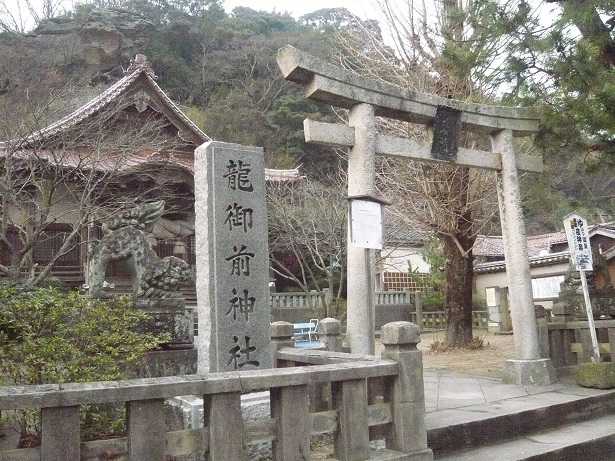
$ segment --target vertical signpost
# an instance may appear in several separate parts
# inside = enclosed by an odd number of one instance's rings
[[[596,363],[600,361],[600,354],[589,293],[585,271],[593,271],[593,265],[591,249],[588,230],[587,221],[576,213],[572,213],[565,217],[563,221],[572,259],[576,269],[580,274],[588,319],[594,355],[593,359]]]

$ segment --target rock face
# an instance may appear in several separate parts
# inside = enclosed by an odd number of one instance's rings
[[[51,19],[42,21],[38,27],[34,30],[34,34],[41,40],[49,40],[61,43],[68,38],[76,36],[78,40],[74,44],[81,49],[79,54],[83,56],[87,65],[102,69],[111,68],[121,62],[127,62],[136,54],[142,51],[153,24],[139,15],[125,10],[115,9],[93,9],[86,16],[70,20],[62,19]]]

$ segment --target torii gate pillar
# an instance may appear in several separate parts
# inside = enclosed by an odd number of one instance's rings
[[[521,205],[521,199],[512,131],[502,130],[492,135],[492,150],[501,155],[502,168],[498,173],[498,200],[505,253],[506,269],[509,287],[509,304],[513,309],[511,313],[513,327],[516,359],[505,361],[503,381],[508,383],[531,384],[549,384],[556,381],[556,374],[550,359],[541,357],[539,345],[533,296],[525,227]]]
[[[506,361],[504,381],[511,383],[545,385],[555,381],[555,371],[550,359],[541,358],[533,300],[526,238],[519,190],[518,171],[542,172],[542,158],[515,154],[513,136],[530,136],[538,130],[539,120],[533,108],[498,107],[452,100],[405,90],[361,77],[343,69],[321,61],[288,45],[278,51],[278,64],[286,79],[305,85],[305,97],[350,110],[349,126],[309,121],[304,122],[306,141],[337,147],[350,147],[348,187],[349,195],[375,195],[375,168],[374,159],[376,154],[433,162],[443,162],[498,171],[498,195],[503,234],[508,282],[516,352],[516,359]],[[374,116],[381,116],[428,126],[433,126],[439,108],[457,115],[460,129],[491,135],[492,151],[481,151],[458,147],[450,158],[433,158],[431,143],[421,143],[408,139],[377,135],[374,125]],[[374,349],[374,332],[373,287],[374,267],[370,252],[348,245],[348,311],[347,330],[351,353],[372,354]]]
[[[373,251],[348,244],[347,254],[347,339],[351,352],[360,354],[375,355],[374,335],[375,314],[374,309],[375,285],[373,266]],[[356,196],[375,195],[375,165],[376,137],[374,109],[372,105],[362,103],[351,107],[349,114],[349,126],[354,127],[355,139],[354,145],[350,150],[348,157],[348,197]]]

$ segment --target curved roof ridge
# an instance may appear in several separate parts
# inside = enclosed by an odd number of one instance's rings
[[[21,146],[35,142],[54,135],[63,131],[77,124],[108,105],[127,89],[142,73],[152,88],[158,95],[184,123],[206,142],[212,139],[201,130],[188,118],[157,84],[154,79],[156,77],[150,64],[144,55],[138,54],[130,65],[122,78],[108,88],[92,99],[66,116],[42,129],[25,139]]]
[[[211,141],[213,140],[192,122],[167,95],[153,79],[156,78],[155,74],[148,72],[148,67],[151,71],[151,65],[150,67],[147,61],[144,65],[140,67],[142,72],[144,72],[147,79],[158,94],[173,110],[180,119],[185,123],[198,135],[203,138],[203,142]]]

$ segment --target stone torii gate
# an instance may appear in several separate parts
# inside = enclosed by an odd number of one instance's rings
[[[329,146],[350,147],[348,158],[348,196],[375,196],[375,154],[432,162],[445,162],[497,171],[499,208],[502,227],[516,355],[516,359],[505,361],[505,382],[525,384],[551,384],[555,379],[555,372],[550,359],[541,358],[533,299],[525,229],[521,206],[518,171],[543,172],[542,157],[515,154],[513,137],[533,135],[539,128],[539,119],[534,109],[493,106],[463,102],[410,91],[362,77],[313,57],[290,46],[278,50],[278,64],[285,78],[304,86],[307,98],[350,110],[348,126],[304,120],[305,141]],[[348,244],[348,301],[347,332],[351,353],[372,354],[374,349],[373,288],[374,267],[367,251]],[[375,128],[375,115],[424,125],[434,129],[434,142],[422,143],[408,139],[378,135]],[[492,152],[456,147],[459,130],[489,134],[492,142]]]

